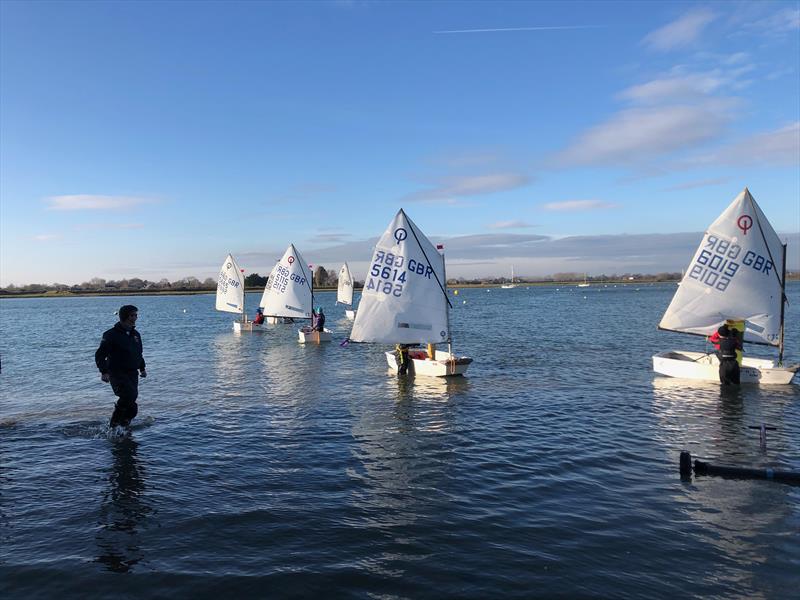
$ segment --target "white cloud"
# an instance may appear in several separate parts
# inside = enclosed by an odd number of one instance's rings
[[[642,84],[633,86],[622,91],[618,96],[619,98],[642,104],[654,104],[664,102],[690,100],[704,97],[716,91],[726,83],[725,79],[717,72],[702,74],[692,74],[681,76],[671,76],[652,80]]]
[[[64,195],[51,197],[45,200],[49,203],[48,210],[65,211],[98,210],[98,211],[115,210],[122,210],[131,208],[135,206],[152,202],[152,199],[137,197],[96,195]]]
[[[418,201],[455,203],[457,198],[465,196],[473,196],[487,194],[519,188],[531,183],[531,178],[525,175],[509,173],[487,175],[452,177],[442,178],[435,187],[408,195],[405,199],[411,201]]]
[[[691,10],[680,18],[648,34],[643,40],[643,44],[656,51],[668,51],[690,45],[696,41],[707,25],[716,19],[716,15],[710,10],[703,8]]]
[[[564,166],[638,164],[641,160],[693,147],[718,137],[729,120],[730,102],[708,100],[698,104],[626,109],[618,113],[609,120],[588,130],[556,158],[556,163]]]
[[[795,32],[800,28],[800,8],[794,7],[787,7],[773,13],[754,18],[739,24],[742,29],[761,33],[768,37],[786,35],[784,34]]]
[[[542,208],[547,211],[568,212],[582,212],[596,210],[604,210],[618,207],[617,204],[596,200],[569,200],[571,201],[554,202],[543,204]]]
[[[698,165],[719,164],[740,166],[745,165],[785,166],[796,167],[800,166],[800,120],[775,130],[751,135],[729,145],[721,147],[714,152],[688,159],[686,164],[690,166]]]
[[[507,229],[528,228],[535,227],[535,225],[522,221],[518,220],[512,220],[510,221],[501,221],[489,224],[487,228],[494,229]]]

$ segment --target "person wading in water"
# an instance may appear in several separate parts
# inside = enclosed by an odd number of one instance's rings
[[[737,359],[736,351],[741,350],[742,345],[735,330],[731,330],[726,325],[722,325],[714,335],[709,340],[714,344],[717,349],[717,355],[719,359],[719,373],[720,383],[724,385],[740,385],[740,369]]]
[[[95,354],[95,361],[103,382],[110,382],[114,393],[118,398],[110,422],[110,427],[122,426],[126,428],[137,414],[138,408],[136,401],[138,397],[138,377],[147,377],[143,355],[141,336],[134,328],[138,315],[138,308],[132,305],[124,305],[119,310],[119,322],[103,334],[100,345]]]

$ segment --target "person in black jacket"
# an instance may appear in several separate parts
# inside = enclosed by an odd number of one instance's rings
[[[103,334],[101,343],[95,354],[95,361],[103,382],[110,382],[114,393],[118,398],[110,423],[110,427],[122,426],[127,427],[139,411],[136,402],[138,395],[138,376],[147,377],[141,337],[134,327],[138,316],[138,308],[132,305],[124,305],[119,310],[119,322]]]
[[[740,385],[740,367],[737,361],[737,349],[741,349],[742,345],[735,330],[732,330],[724,325],[719,328],[717,337],[718,341],[717,350],[717,355],[720,361],[719,368],[719,373],[720,383],[724,385],[731,384]]]

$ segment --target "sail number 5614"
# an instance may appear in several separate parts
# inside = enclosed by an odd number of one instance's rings
[[[375,257],[375,261],[371,267],[370,272],[370,276],[365,286],[366,290],[380,291],[388,295],[392,295],[399,298],[402,295],[403,285],[406,281],[406,270],[403,268],[406,262],[403,256],[381,251],[377,251]]]

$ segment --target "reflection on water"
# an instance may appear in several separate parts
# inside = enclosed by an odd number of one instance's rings
[[[105,565],[106,570],[122,573],[131,571],[143,558],[139,535],[143,522],[152,511],[144,500],[145,484],[145,471],[137,459],[138,444],[134,439],[126,437],[111,442],[112,466],[108,476],[108,485],[103,493],[100,510],[99,529],[96,538],[99,554],[96,561]]]
[[[750,427],[782,420],[781,414],[797,400],[796,391],[789,386],[728,386],[669,378],[656,377],[653,381],[654,412],[659,419],[664,445],[674,453],[681,448],[690,451],[693,459],[698,458],[720,465],[763,468],[768,467],[779,468],[785,457],[791,435],[776,435],[766,455],[760,447],[758,430]],[[684,505],[684,512],[697,526],[698,537],[742,570],[719,573],[720,581],[733,585],[744,585],[751,589],[756,585],[750,578],[755,564],[769,571],[774,553],[771,536],[782,534],[779,524],[791,518],[791,488],[774,482],[755,480],[734,480],[715,477],[692,477],[673,497],[677,503]],[[678,455],[671,457],[677,478]]]
[[[356,443],[352,448],[352,454],[360,468],[348,469],[348,475],[359,483],[351,497],[352,505],[367,516],[367,526],[385,531],[412,524],[439,504],[444,503],[453,456],[452,447],[440,437],[453,431],[458,396],[469,389],[469,381],[465,378],[429,378],[398,375],[391,371],[387,373],[385,401],[372,406],[353,405],[355,411],[351,434]],[[414,542],[407,527],[396,541],[408,545]]]
[[[246,373],[246,366],[240,359],[247,336],[239,335],[233,335],[230,331],[216,335],[213,339],[212,343],[214,358],[214,396],[218,398],[233,395],[241,395],[241,382]]]

